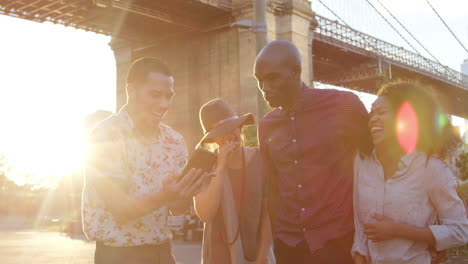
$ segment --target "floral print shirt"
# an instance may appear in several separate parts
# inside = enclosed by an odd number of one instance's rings
[[[185,166],[187,159],[187,150],[181,135],[168,126],[159,123],[159,132],[153,138],[144,140],[137,136],[132,119],[125,108],[118,113],[101,122],[94,130],[90,137],[90,148],[86,166],[85,181],[82,204],[83,230],[89,239],[102,242],[108,246],[123,247],[145,245],[159,245],[173,238],[167,224],[168,208],[164,206],[143,217],[122,224],[115,221],[114,217],[107,211],[104,203],[100,198],[90,179],[94,177],[108,177],[124,183],[127,192],[135,197],[144,198],[162,190],[162,183],[165,178],[180,174]]]

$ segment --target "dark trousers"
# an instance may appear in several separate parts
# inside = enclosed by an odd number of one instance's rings
[[[109,247],[100,242],[96,242],[96,248],[94,262],[96,264],[175,264],[175,260],[172,254],[170,241],[161,245],[149,245],[130,247]]]
[[[277,239],[274,242],[274,251],[277,264],[354,264],[351,255],[351,251],[354,235],[352,233],[343,237],[327,242],[325,246],[312,253],[311,253],[305,240],[301,242],[295,247],[291,247]]]

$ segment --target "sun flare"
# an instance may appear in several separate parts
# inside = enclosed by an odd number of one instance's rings
[[[54,185],[58,179],[82,168],[84,147],[85,144],[83,123],[81,118],[77,116],[71,117],[63,112],[52,115],[44,113],[29,118],[22,115],[20,112],[10,117],[22,122],[10,122],[14,124],[7,131],[3,131],[3,136],[1,140],[2,147],[2,151],[5,157],[7,171],[6,175],[18,184],[30,184],[44,186]]]
[[[72,173],[79,173],[82,168],[85,137],[84,122],[87,115],[99,110],[115,110],[115,58],[109,43],[110,37],[47,23],[42,24],[8,17],[0,16],[0,23],[2,27],[2,40],[0,44],[0,70],[2,77],[0,88],[0,171],[18,184],[30,184],[36,186],[53,186],[59,179]]]

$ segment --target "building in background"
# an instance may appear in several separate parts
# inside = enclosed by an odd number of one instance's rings
[[[468,86],[468,57],[467,60],[466,58],[461,66],[461,71],[463,75],[464,73],[463,80],[466,86],[467,84]]]
[[[464,86],[467,86],[468,88],[468,58],[466,58],[461,66],[461,71],[463,75],[463,80]],[[461,127],[462,136],[465,144],[468,144],[468,121],[466,118],[463,123],[463,124],[460,125]]]
[[[465,150],[468,151],[468,121],[466,118],[465,121],[465,130],[463,135],[463,139],[465,146]]]

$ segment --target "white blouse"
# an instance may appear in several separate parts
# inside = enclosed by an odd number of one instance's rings
[[[443,250],[468,244],[468,223],[465,205],[456,193],[456,182],[450,170],[439,160],[435,158],[427,159],[426,154],[419,152],[405,155],[398,163],[398,171],[385,181],[383,169],[374,152],[371,157],[362,158],[357,154],[354,165],[354,205],[355,237],[352,251],[353,257],[356,252],[368,257],[370,263],[377,264],[427,264],[432,263],[427,243],[413,241],[399,238],[380,242],[369,241],[364,233],[364,224],[375,221],[372,216],[378,214],[388,217],[398,222],[420,227],[429,227],[435,237],[437,250]],[[437,216],[440,224],[435,224]]]

